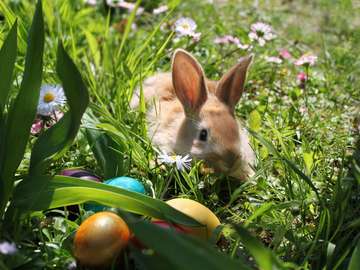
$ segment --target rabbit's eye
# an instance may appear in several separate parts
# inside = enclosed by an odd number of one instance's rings
[[[206,129],[202,129],[200,132],[199,136],[199,140],[203,141],[207,141],[208,133]]]

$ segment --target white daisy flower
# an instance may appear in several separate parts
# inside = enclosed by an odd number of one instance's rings
[[[166,12],[168,10],[168,6],[166,5],[162,5],[157,8],[153,9],[153,14],[156,15]]]
[[[184,36],[193,36],[197,27],[197,25],[194,20],[193,20],[190,18],[182,17],[176,21],[174,25],[174,29],[177,35],[181,37]]]
[[[270,56],[265,56],[265,60],[270,63],[280,64],[282,63],[282,59],[278,57]]]
[[[273,39],[276,37],[272,30],[271,26],[267,24],[261,22],[257,22],[257,23],[251,25],[250,27],[251,31],[248,36],[252,41],[256,41],[258,42],[260,46],[264,46],[267,40],[268,41]]]
[[[40,96],[37,111],[38,114],[44,116],[48,116],[60,107],[64,105],[65,105],[66,99],[63,89],[60,85],[54,85],[46,84],[41,87],[40,92]]]
[[[192,159],[191,158],[189,155],[187,155],[183,157],[180,155],[169,155],[163,152],[159,155],[158,160],[162,163],[171,164],[175,164],[178,170],[182,171],[186,169],[190,169]]]

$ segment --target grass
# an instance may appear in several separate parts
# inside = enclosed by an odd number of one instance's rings
[[[156,198],[163,200],[174,197],[191,198],[209,207],[220,219],[223,224],[234,225],[232,229],[225,226],[224,239],[218,249],[228,257],[262,269],[268,269],[273,256],[285,263],[277,268],[316,269],[351,269],[350,259],[357,244],[359,250],[359,171],[355,165],[354,152],[358,151],[360,87],[360,33],[359,6],[356,1],[279,1],[214,1],[213,5],[205,1],[168,1],[169,11],[159,15],[152,15],[152,5],[159,6],[159,1],[144,1],[145,11],[140,17],[122,10],[108,8],[101,4],[95,7],[87,6],[80,1],[43,1],[45,28],[45,42],[43,72],[43,83],[59,83],[55,67],[57,47],[60,40],[80,71],[90,94],[90,104],[82,120],[81,129],[69,150],[49,165],[47,174],[53,175],[68,167],[83,167],[107,179],[116,169],[117,175],[128,175],[140,179],[149,187],[148,180],[154,188]],[[232,45],[218,45],[213,42],[215,37],[230,34],[249,44],[248,32],[251,24],[262,20],[272,26],[277,36],[263,47],[254,44],[255,60],[250,69],[246,90],[235,113],[245,120],[252,133],[252,144],[257,156],[256,175],[243,184],[221,175],[203,174],[200,162],[194,163],[190,172],[179,172],[173,168],[159,166],[155,163],[156,153],[146,135],[145,104],[137,111],[130,111],[128,105],[135,87],[147,76],[161,70],[169,70],[171,55],[175,48],[185,48],[198,58],[209,78],[217,79],[247,52]],[[18,255],[0,257],[11,269],[64,269],[72,260],[69,244],[69,237],[88,214],[83,208],[76,220],[71,222],[67,214],[49,218],[49,213],[65,211],[33,212],[23,218],[15,233],[5,234],[1,238],[13,240],[19,245]],[[14,83],[11,95],[20,88],[20,80],[24,67],[27,33],[35,7],[34,1],[5,1],[0,4],[0,44],[4,40],[14,19],[18,17],[18,59],[15,66]],[[306,70],[285,60],[280,64],[268,63],[264,56],[276,56],[280,48],[287,48],[296,59],[308,51],[319,56],[316,65]],[[104,154],[116,161],[111,170],[96,160],[92,151],[88,132],[105,131],[108,147]],[[202,35],[199,43],[187,38],[176,38],[170,27],[181,16],[192,17]],[[36,138],[31,137],[23,160],[17,172],[18,179],[28,171],[30,161],[29,157]],[[307,72],[309,79],[304,87],[300,87],[296,77],[300,71]],[[263,245],[253,242],[248,232],[260,239]],[[146,260],[134,251],[130,251],[138,261]],[[189,262],[188,270],[196,267]]]

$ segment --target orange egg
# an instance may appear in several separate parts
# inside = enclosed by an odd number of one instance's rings
[[[101,266],[110,264],[127,244],[130,237],[130,232],[128,227],[124,220],[114,213],[110,212],[99,212],[89,217],[79,226],[74,239],[74,255],[81,265],[92,266]]]
[[[172,199],[166,202],[168,204],[179,211],[191,217],[197,221],[206,226],[202,227],[191,227],[181,226],[186,232],[192,235],[199,237],[203,239],[209,239],[212,234],[213,230],[219,225],[220,225],[220,221],[212,211],[200,203],[190,199],[180,198],[175,198],[177,199]]]

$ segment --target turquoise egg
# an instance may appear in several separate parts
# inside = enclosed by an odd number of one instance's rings
[[[143,194],[147,193],[145,191],[144,185],[138,180],[130,177],[122,176],[121,177],[117,177],[112,179],[107,180],[103,183],[113,186],[114,186],[125,189],[130,191],[137,192]]]
[[[115,186],[126,190],[143,194],[146,194],[145,188],[143,184],[138,180],[130,177],[125,176],[121,176],[104,181],[103,183],[111,186]],[[85,204],[84,207],[86,211],[90,211],[97,212],[103,211],[108,208],[108,207],[97,204]]]

